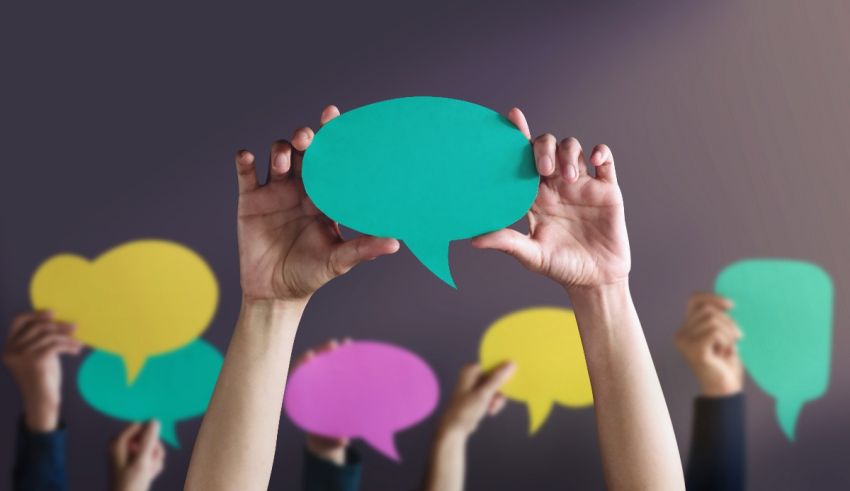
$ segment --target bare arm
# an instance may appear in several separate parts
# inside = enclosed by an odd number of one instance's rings
[[[347,241],[343,240],[336,224],[319,212],[306,196],[300,177],[301,156],[312,140],[313,132],[307,127],[295,132],[291,142],[279,141],[272,146],[268,182],[261,186],[257,181],[253,155],[246,151],[237,153],[236,164],[239,188],[238,223],[241,281],[243,294],[242,309],[212,398],[193,451],[185,487],[190,490],[263,490],[267,488],[273,463],[283,396],[294,338],[304,309],[312,294],[328,281],[348,271],[360,262],[397,251],[399,246],[396,240],[363,236]],[[338,115],[336,108],[331,106],[322,113],[322,124]]]
[[[460,491],[464,489],[466,458],[466,448],[469,437],[474,433],[484,416],[497,414],[504,407],[505,399],[498,391],[508,381],[515,371],[515,366],[511,363],[506,363],[487,373],[483,373],[478,364],[472,364],[463,368],[452,397],[442,417],[433,441],[423,488],[427,491]]]
[[[505,229],[478,237],[472,242],[475,247],[500,250],[513,256],[528,269],[546,276],[563,286],[571,298],[578,322],[592,384],[603,465],[609,489],[646,489],[655,490],[684,489],[682,469],[672,425],[660,385],[628,287],[631,262],[622,196],[617,181],[612,153],[606,145],[596,145],[586,161],[581,145],[574,137],[559,141],[547,133],[535,139],[533,143],[537,169],[542,179],[537,198],[529,213],[529,235]],[[508,116],[520,130],[530,137],[527,122],[519,109],[513,109]],[[594,168],[595,176],[588,172],[588,164]]]

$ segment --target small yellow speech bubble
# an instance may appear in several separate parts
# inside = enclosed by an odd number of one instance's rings
[[[480,362],[484,370],[489,370],[508,360],[516,363],[516,371],[511,379],[500,390],[507,398],[527,403],[530,421],[529,434],[536,433],[548,417],[554,403],[575,408],[591,406],[593,402],[590,382],[576,318],[572,310],[555,307],[534,307],[513,312],[500,318],[490,326],[482,339],[480,349]]]
[[[31,279],[30,294],[34,309],[51,309],[56,318],[76,324],[75,337],[87,345],[119,355],[125,363],[128,385],[133,383],[149,356],[177,349],[197,338],[208,326],[216,310],[218,298],[218,285],[212,270],[200,256],[190,249],[177,243],[160,240],[139,240],[125,243],[107,251],[92,261],[77,255],[61,254],[50,257],[39,266]]]

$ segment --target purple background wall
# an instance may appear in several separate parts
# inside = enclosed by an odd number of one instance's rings
[[[727,263],[748,256],[786,256],[814,260],[832,272],[837,292],[832,378],[828,395],[803,409],[796,443],[786,442],[775,422],[772,400],[751,384],[747,385],[750,489],[833,489],[850,487],[850,339],[847,316],[850,201],[844,192],[850,179],[850,5],[841,1],[746,0],[709,2],[656,0],[648,2],[465,3],[345,2],[340,5],[197,2],[122,4],[103,2],[4,3],[0,10],[2,73],[0,227],[0,319],[28,308],[27,280],[39,262],[58,250],[92,255],[135,237],[164,237],[189,245],[210,261],[221,283],[221,305],[205,338],[225,349],[240,301],[235,230],[234,150],[245,146],[263,156],[273,140],[288,137],[296,126],[316,123],[322,107],[332,102],[344,110],[381,99],[418,94],[441,95],[471,100],[504,111],[515,105],[524,108],[534,131],[577,136],[588,146],[603,141],[613,147],[625,196],[634,260],[632,287],[685,455],[695,381],[670,342],[690,292],[711,287],[715,274]],[[489,322],[514,308],[567,302],[559,288],[497,253],[475,251],[465,242],[456,242],[451,257],[459,292],[445,287],[407,253],[365,265],[322,289],[312,300],[297,337],[296,352],[332,336],[383,339],[409,347],[433,363],[447,394],[461,365],[476,357],[478,339]],[[469,489],[594,489],[603,487],[592,411],[557,409],[538,436],[527,437],[525,408],[513,403],[498,419],[486,422],[470,443]],[[74,384],[79,359],[67,365],[65,417],[69,425],[69,472],[74,489],[100,489],[106,486],[105,443],[122,425],[95,412],[82,402]],[[365,447],[364,489],[413,489],[419,481],[435,417],[397,438],[405,462],[397,466]],[[303,436],[286,420],[282,422],[271,489],[293,489],[298,481]],[[19,407],[11,381],[5,371],[0,378],[0,474],[9,475]],[[171,452],[158,489],[180,488],[200,418],[177,426],[185,448]]]

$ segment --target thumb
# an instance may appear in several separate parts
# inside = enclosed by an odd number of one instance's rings
[[[541,252],[539,246],[528,236],[510,228],[500,230],[479,236],[472,239],[472,245],[477,248],[484,249],[492,249],[501,251],[514,257],[518,260],[526,267],[530,269],[536,264],[540,264],[540,256]]]
[[[151,420],[145,427],[141,438],[139,455],[148,458],[152,457],[159,441],[160,429],[160,423],[156,420]]]
[[[374,236],[362,236],[337,244],[332,250],[329,259],[329,267],[332,273],[337,276],[347,273],[352,268],[363,261],[373,259],[377,257],[397,252],[400,246],[399,242],[395,239],[372,237]]]
[[[489,401],[499,390],[513,375],[516,369],[516,364],[512,362],[505,362],[494,369],[482,382],[478,389],[482,393],[486,396]]]

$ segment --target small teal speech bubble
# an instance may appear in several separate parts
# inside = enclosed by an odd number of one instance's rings
[[[822,396],[826,392],[829,377],[832,337],[833,311],[833,286],[829,275],[817,265],[802,261],[782,259],[750,259],[734,263],[723,270],[716,279],[716,292],[735,302],[730,314],[735,319],[744,334],[738,345],[742,362],[756,383],[777,400],[777,417],[781,428],[789,440],[794,440],[796,423],[803,405]]]
[[[132,385],[128,385],[125,373],[125,365],[120,357],[96,350],[86,357],[78,373],[78,386],[85,401],[96,409],[115,418],[128,421],[142,421],[157,418],[161,423],[161,438],[173,447],[180,448],[175,426],[177,421],[190,418],[204,413],[211,397],[223,360],[221,353],[207,342],[199,339],[178,350],[150,357]]]
[[[328,123],[317,132],[303,159],[303,179],[306,192],[318,208],[335,221],[366,234],[401,239],[419,260],[439,278],[454,287],[448,256],[450,241],[468,238],[503,228],[520,219],[534,201],[539,183],[530,142],[509,120],[488,108],[460,100],[435,97],[409,97],[373,103],[345,113]]]

